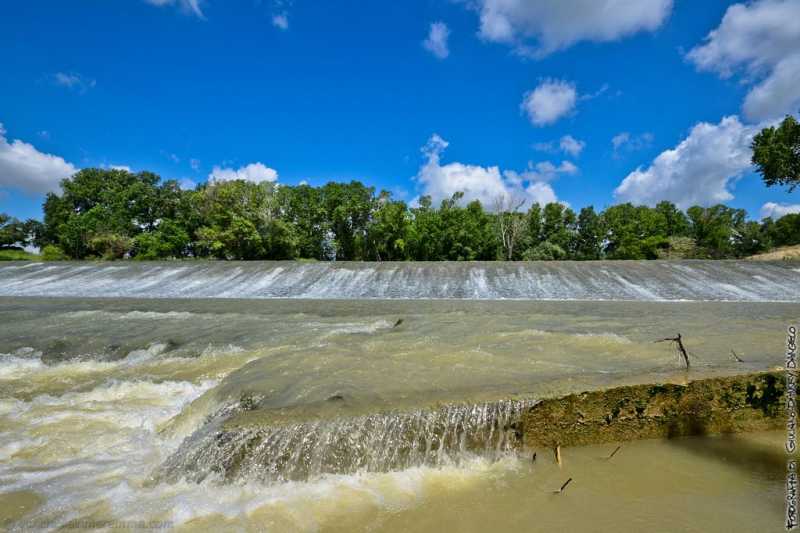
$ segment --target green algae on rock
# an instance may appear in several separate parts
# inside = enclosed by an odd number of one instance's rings
[[[782,426],[783,399],[785,392],[784,372],[767,372],[729,377],[720,377],[691,381],[686,384],[652,384],[629,386],[573,394],[563,397],[544,400],[529,408],[523,415],[521,422],[525,446],[571,446],[645,439],[721,433],[733,433],[776,429]]]

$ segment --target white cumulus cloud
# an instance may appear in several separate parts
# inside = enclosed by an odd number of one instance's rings
[[[537,126],[544,126],[554,123],[574,109],[577,99],[577,92],[574,84],[563,80],[545,79],[534,89],[524,94],[521,109],[525,112],[532,123]]]
[[[660,27],[671,12],[673,0],[477,0],[465,3],[478,11],[480,19],[479,34],[483,40],[511,45],[519,55],[541,57],[558,50],[567,48],[581,41],[605,42],[612,41],[643,31],[653,31]]]
[[[278,178],[278,174],[276,170],[270,168],[259,162],[257,162],[235,169],[227,167],[214,166],[208,177],[209,181],[221,181],[244,180],[257,183],[266,182],[275,182]]]
[[[670,200],[683,209],[695,204],[708,205],[728,201],[734,197],[727,187],[751,167],[750,144],[753,136],[761,127],[743,125],[735,115],[723,118],[718,124],[702,122],[695,125],[687,137],[674,148],[663,151],[648,168],[639,168],[629,174],[615,190],[615,195],[619,200],[651,205],[663,200]]]
[[[800,3],[796,0],[761,0],[756,2],[735,4],[728,8],[719,26],[708,34],[703,44],[695,47],[687,54],[687,58],[700,70],[716,72],[724,79],[739,74],[743,81],[754,85],[747,95],[743,104],[744,115],[749,119],[755,121],[777,118],[797,110],[800,105]]]
[[[795,214],[800,213],[800,204],[781,204],[772,202],[768,202],[761,207],[760,214],[762,219],[770,217],[776,220],[788,214]]]
[[[565,135],[560,139],[559,146],[562,151],[574,157],[578,157],[585,147],[586,143],[583,141],[576,139],[570,135]]]
[[[615,157],[620,155],[618,154],[623,150],[631,152],[640,150],[650,146],[654,137],[652,133],[646,132],[639,135],[633,135],[629,132],[623,131],[614,136],[611,140]]]
[[[196,182],[188,178],[183,178],[178,181],[178,186],[183,190],[192,190],[197,186]]]
[[[55,84],[70,89],[74,90],[82,94],[96,86],[96,80],[87,78],[77,73],[71,72],[67,73],[63,72],[58,72],[54,74],[52,79]]]
[[[171,5],[176,5],[183,11],[186,13],[192,14],[200,18],[204,18],[204,15],[200,6],[201,4],[201,0],[143,0],[147,3],[160,7]]]
[[[572,157],[578,157],[585,147],[587,142],[577,139],[570,134],[562,136],[558,141],[537,142],[533,144],[532,148],[538,151],[554,154],[560,151]]]
[[[525,193],[529,201],[529,205],[537,203],[543,206],[550,203],[555,203],[559,201],[552,187],[548,183],[540,182],[534,182],[527,186],[525,190]]]
[[[422,150],[426,157],[426,162],[420,169],[415,179],[422,189],[422,194],[431,196],[433,202],[437,203],[449,198],[456,192],[464,192],[463,203],[479,200],[484,208],[491,209],[497,199],[511,197],[525,200],[528,206],[531,202],[546,203],[559,201],[549,181],[561,174],[574,174],[578,170],[572,163],[564,162],[558,166],[548,162],[530,166],[527,170],[520,173],[513,171],[501,171],[498,166],[486,167],[455,162],[442,164],[441,156],[449,143],[435,133]]]
[[[448,57],[450,52],[448,44],[448,40],[450,33],[448,26],[443,22],[435,22],[430,25],[428,37],[423,42],[423,47],[439,59],[444,59]]]
[[[43,153],[38,150],[32,145],[19,140],[8,141],[4,127],[0,123],[0,187],[18,189],[31,194],[40,194],[59,190],[60,181],[74,174],[78,169],[59,156]]]

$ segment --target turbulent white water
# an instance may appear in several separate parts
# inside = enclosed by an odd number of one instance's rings
[[[413,299],[477,299],[672,301],[800,301],[800,273],[786,264],[742,261],[618,261],[614,262],[440,263],[314,263],[280,262],[223,263],[207,262],[143,263],[16,263],[0,266],[0,296],[191,298]]]
[[[563,471],[542,449],[536,464],[520,448],[520,413],[537,398],[683,373],[670,347],[652,340],[681,332],[692,352],[692,376],[721,375],[772,368],[783,361],[786,324],[798,317],[797,272],[780,264],[721,263],[409,264],[190,263],[14,264],[0,267],[0,530],[122,528],[127,520],[164,521],[186,531],[439,531],[444,518],[458,531],[527,530],[529,524],[542,524],[541,530],[620,530],[597,525],[599,515],[616,527],[620,500],[630,508],[624,514],[659,531],[697,530],[666,520],[659,508],[665,494],[647,492],[654,486],[680,496],[680,517],[709,512],[723,524],[705,530],[757,529],[763,517],[775,514],[766,503],[753,514],[753,502],[783,479],[763,479],[725,463],[718,465],[679,447],[639,451],[629,443],[612,464],[603,460],[611,451],[568,451]],[[589,518],[557,505],[573,496],[593,507]],[[649,485],[654,457],[669,464],[657,485]],[[576,476],[567,496],[552,496],[567,476]],[[732,347],[746,362],[738,363],[728,355]]]
[[[521,446],[522,432],[518,425],[523,410],[535,404],[532,400],[506,401],[461,405],[447,405],[437,409],[425,409],[396,413],[377,413],[371,415],[265,427],[254,427],[226,430],[220,425],[230,413],[224,412],[212,418],[165,463],[162,474],[167,479],[188,479],[199,482],[210,476],[225,481],[257,481],[269,484],[288,481],[317,479],[326,474],[355,474],[361,472],[389,472],[421,466],[453,466],[474,456],[492,461],[500,459]]]

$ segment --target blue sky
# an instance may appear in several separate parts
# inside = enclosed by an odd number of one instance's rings
[[[58,191],[58,180],[76,169],[91,166],[122,166],[192,183],[237,177],[291,184],[357,179],[411,202],[422,193],[440,199],[460,189],[488,204],[503,194],[531,201],[561,200],[576,208],[591,204],[599,208],[622,201],[651,204],[665,198],[681,205],[723,203],[747,209],[751,217],[800,210],[798,197],[780,189],[767,189],[749,167],[749,140],[758,128],[800,108],[800,1],[763,0],[745,4],[718,1],[614,0],[475,0],[367,1],[171,0],[32,0],[4,4],[0,21],[0,124],[0,210],[22,218],[41,217],[41,202],[46,191]]]

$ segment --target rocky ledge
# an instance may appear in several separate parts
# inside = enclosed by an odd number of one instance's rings
[[[519,423],[525,446],[532,448],[539,446],[571,446],[654,438],[709,434],[745,432],[778,429],[785,426],[786,375],[782,370],[729,377],[710,378],[692,381],[685,384],[652,384],[629,386],[580,393],[541,401],[524,412]]]

